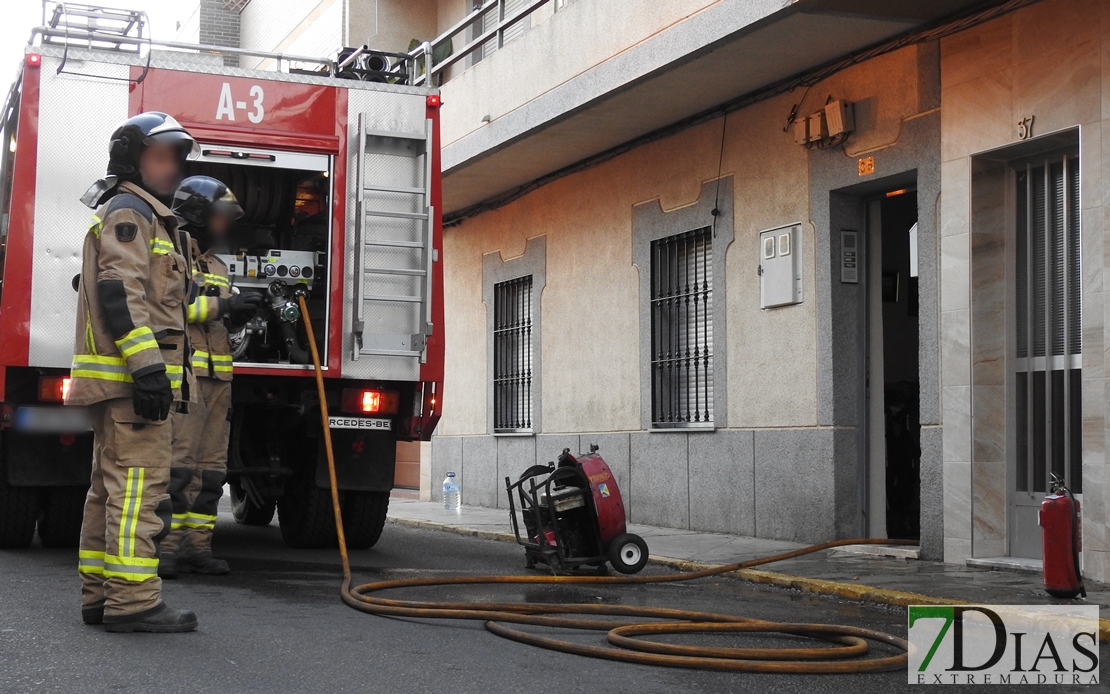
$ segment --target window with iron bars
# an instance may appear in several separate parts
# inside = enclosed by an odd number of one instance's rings
[[[712,234],[709,226],[654,241],[651,248],[651,324],[652,426],[658,428],[691,427],[711,427],[713,423],[713,319]]]
[[[532,380],[533,366],[533,277],[529,275],[494,284],[494,326],[493,330],[494,352],[494,432],[499,433],[531,432],[533,416]]]

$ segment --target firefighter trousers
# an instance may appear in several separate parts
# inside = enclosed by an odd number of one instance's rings
[[[117,398],[93,404],[87,408],[95,438],[91,482],[85,505],[79,549],[79,574],[82,580],[82,607],[103,606],[106,620],[136,615],[161,605],[161,581],[158,577],[158,543],[169,529],[170,509],[167,487],[169,478],[172,425],[170,421],[152,422],[135,414],[131,398]]]
[[[172,463],[169,488],[172,507],[172,529],[163,544],[163,552],[187,556],[211,552],[212,535],[217,518],[217,509],[227,474],[227,461],[231,411],[231,382],[206,377],[197,377],[198,400],[191,405],[188,413],[173,413]]]

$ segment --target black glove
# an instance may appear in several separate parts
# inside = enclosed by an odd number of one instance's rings
[[[145,374],[136,378],[133,385],[133,405],[136,415],[152,421],[161,421],[168,418],[173,401],[173,394],[169,379],[164,371],[160,371]]]
[[[250,292],[243,294],[234,294],[229,297],[220,299],[220,314],[226,316],[235,324],[245,324],[255,316],[264,303],[263,296],[255,292]]]

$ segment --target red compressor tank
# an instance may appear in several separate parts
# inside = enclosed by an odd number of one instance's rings
[[[1086,595],[1079,568],[1079,555],[1081,548],[1079,502],[1054,474],[1051,490],[1042,501],[1039,513],[1039,524],[1042,528],[1042,543],[1044,585],[1047,593],[1053,597],[1069,599]]]

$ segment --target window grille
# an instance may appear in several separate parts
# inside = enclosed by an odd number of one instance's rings
[[[1017,439],[1016,490],[1026,492],[1046,492],[1051,472],[1064,480],[1074,493],[1082,493],[1082,434],[1081,389],[1082,339],[1079,196],[1079,161],[1075,154],[1031,162],[1016,171],[1016,394],[1015,411]]]
[[[533,400],[532,393],[533,350],[532,335],[533,313],[533,278],[529,275],[494,285],[494,431],[500,433],[532,431]]]
[[[711,229],[707,227],[654,241],[651,248],[652,425],[659,428],[713,426],[713,352],[712,238]]]

